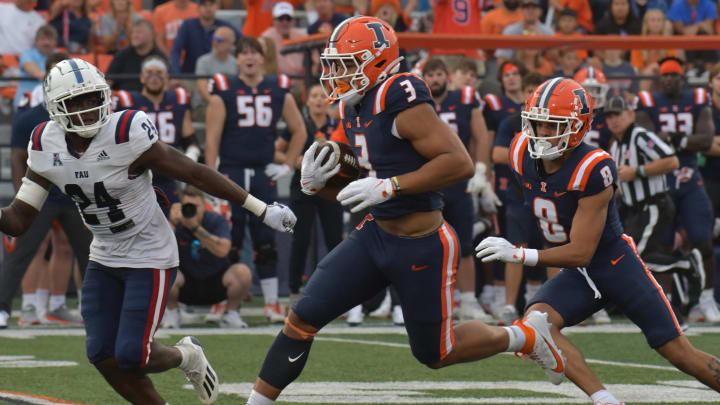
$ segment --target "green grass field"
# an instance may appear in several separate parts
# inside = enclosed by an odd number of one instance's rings
[[[589,399],[568,380],[559,386],[551,385],[540,368],[529,361],[504,354],[478,362],[434,370],[424,367],[413,358],[403,329],[378,321],[359,328],[346,328],[344,322],[337,321],[321,333],[312,348],[311,356],[302,376],[284,392],[280,399],[281,404],[346,404],[531,403],[567,404],[590,403]],[[44,404],[63,403],[108,405],[125,403],[107,384],[85,358],[83,329],[37,328],[0,330],[0,403],[25,404]],[[593,369],[617,396],[629,404],[692,403],[720,403],[720,395],[703,387],[694,380],[677,371],[646,345],[644,337],[626,322],[621,321],[608,327],[580,327],[569,330],[569,335],[582,351]],[[243,404],[279,326],[265,326],[260,318],[249,318],[251,329],[235,331],[205,327],[170,332],[161,329],[156,336],[158,341],[172,345],[186,333],[198,336],[222,383],[219,404]],[[179,369],[151,376],[158,390],[170,404],[180,405],[200,403]],[[699,348],[720,357],[720,326],[690,329],[690,340]],[[63,400],[68,402],[34,399],[11,395],[6,392],[29,394]]]

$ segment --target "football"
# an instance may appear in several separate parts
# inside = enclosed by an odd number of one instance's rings
[[[328,141],[314,151],[316,158],[322,150],[326,148],[330,148],[322,163],[325,164],[329,159],[333,159],[333,166],[339,162],[341,166],[339,172],[329,179],[325,185],[332,187],[342,188],[359,177],[360,173],[360,169],[358,161],[351,147],[346,144],[333,141]]]

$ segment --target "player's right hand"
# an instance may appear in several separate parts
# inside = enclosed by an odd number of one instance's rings
[[[267,206],[262,222],[273,229],[281,232],[292,233],[297,219],[292,210],[286,205],[275,202]]]
[[[322,148],[316,159],[315,153],[320,144],[315,141],[304,154],[302,162],[300,179],[302,192],[308,195],[313,195],[321,189],[325,187],[327,180],[337,174],[340,169],[340,163],[332,167],[333,160],[330,159],[322,165],[324,159],[330,151],[330,148]]]

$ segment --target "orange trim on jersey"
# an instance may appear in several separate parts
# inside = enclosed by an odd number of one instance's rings
[[[633,239],[629,236],[623,233],[622,237],[631,248],[635,255],[642,265],[646,275],[650,280],[658,292],[665,305],[669,312],[672,318],[677,331],[678,331],[679,335],[683,334],[682,330],[669,302],[661,287],[657,282],[652,274],[640,256]]]
[[[213,77],[215,80],[217,88],[221,91],[225,91],[229,90],[229,86],[225,75],[221,73],[216,73]]]
[[[638,93],[639,96],[642,104],[646,107],[654,107],[654,101],[651,93],[643,90]]]
[[[495,94],[489,93],[484,96],[484,100],[485,99],[487,103],[493,111],[499,111],[502,109],[502,105],[499,98]]]
[[[3,242],[5,250],[8,253],[12,253],[15,249],[17,245],[17,239],[16,237],[8,236],[7,235],[3,237]]]
[[[705,89],[701,88],[697,88],[694,90],[695,94],[695,104],[701,105],[702,104],[706,104],[707,102],[707,98]]]
[[[121,90],[117,92],[118,98],[121,102],[121,106],[125,108],[131,108],[133,104],[132,99],[132,98],[129,92],[124,90]]]
[[[279,88],[280,87],[284,89],[288,89],[290,86],[290,80],[287,75],[284,74],[280,74],[278,77]]]
[[[338,105],[338,108],[339,116],[341,120],[344,119],[344,102],[342,101],[340,101]]]
[[[469,86],[465,86],[463,89],[461,101],[462,104],[471,104],[473,100],[474,90],[473,88]]]
[[[570,190],[575,190],[584,191],[586,187],[589,176],[596,165],[603,160],[608,159],[612,159],[610,155],[598,149],[594,149],[587,154],[577,165],[569,181],[567,189]],[[578,178],[580,180],[578,186],[574,185],[578,182]]]
[[[523,163],[525,150],[527,149],[527,145],[530,139],[521,135],[523,134],[519,134],[512,140],[509,152],[509,161],[511,169],[515,170],[518,174],[522,175]],[[519,146],[518,144],[521,138],[523,138]],[[517,153],[517,158],[514,157]],[[520,148],[519,150],[515,148]]]
[[[187,104],[188,100],[188,95],[185,89],[181,87],[176,87],[175,90],[178,102],[178,104],[183,105]]]
[[[443,262],[441,288],[441,295],[442,315],[440,337],[440,361],[453,351],[455,340],[452,319],[453,306],[454,302],[453,295],[453,289],[457,268],[459,249],[457,238],[453,231],[445,221],[440,228],[438,232],[443,248]]]
[[[349,142],[346,135],[342,122],[336,127],[336,128],[331,135],[329,140],[349,145]]]
[[[374,108],[374,114],[377,114],[385,110],[385,99],[387,92],[389,88],[396,79],[400,77],[406,77],[413,76],[427,85],[424,80],[417,75],[412,73],[399,73],[394,75],[385,81],[381,86],[381,88],[378,94],[376,94],[376,100]]]

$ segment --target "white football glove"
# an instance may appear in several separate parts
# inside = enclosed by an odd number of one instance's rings
[[[485,188],[488,184],[486,174],[486,165],[482,162],[475,162],[475,173],[472,178],[468,182],[466,192],[475,195],[479,195]]]
[[[294,174],[294,169],[286,164],[280,164],[270,163],[266,165],[266,166],[264,171],[265,175],[269,177],[272,181],[276,181],[281,178],[290,175]]]
[[[368,177],[351,182],[337,194],[337,199],[343,206],[354,205],[350,211],[355,213],[388,200],[394,196],[392,181],[389,179],[380,179],[373,177]]]
[[[340,163],[332,167],[333,159],[329,159],[323,166],[321,163],[327,154],[330,153],[330,148],[324,148],[318,155],[317,160],[314,153],[320,144],[315,141],[304,154],[301,169],[301,188],[302,192],[308,195],[313,195],[325,186],[327,180],[334,176],[340,169]]]
[[[537,264],[537,250],[533,249],[527,249],[515,246],[505,239],[500,237],[487,237],[475,248],[477,258],[482,259],[482,262],[488,262],[498,260],[508,263],[515,263],[531,265]]]
[[[263,223],[273,229],[282,232],[292,233],[297,219],[291,209],[286,205],[275,202],[267,206],[263,219]]]
[[[497,213],[497,207],[502,205],[502,202],[497,196],[494,192],[490,184],[486,182],[486,186],[483,189],[479,198],[479,202],[482,209],[486,214],[492,215]]]

